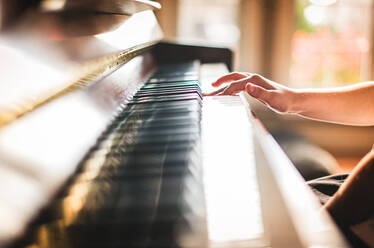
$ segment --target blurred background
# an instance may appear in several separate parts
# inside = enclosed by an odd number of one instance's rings
[[[347,85],[374,79],[373,41],[373,0],[159,0],[164,8],[156,13],[165,33],[166,39],[176,39],[185,42],[210,44],[230,47],[236,52],[235,70],[259,73],[273,80],[295,88],[310,87],[330,87]],[[284,147],[289,147],[289,140],[295,137],[331,153],[339,164],[342,171],[350,170],[371,147],[374,142],[374,127],[353,127],[322,123],[295,117],[277,115],[259,105],[255,105],[256,111],[267,127]]]

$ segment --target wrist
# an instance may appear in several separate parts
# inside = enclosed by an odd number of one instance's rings
[[[293,89],[289,89],[289,95],[288,93],[289,102],[288,111],[286,111],[290,114],[295,114],[297,115],[302,113],[305,112],[305,103],[307,96],[304,91]]]

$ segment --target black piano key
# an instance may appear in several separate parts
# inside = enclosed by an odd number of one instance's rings
[[[115,192],[114,189],[112,195],[114,198],[110,201],[106,202],[106,201],[99,202],[94,198],[95,194],[94,190],[91,194],[85,195],[86,199],[82,198],[87,204],[81,210],[89,215],[93,207],[100,207],[101,210],[108,211],[116,211],[116,209],[123,211],[121,212],[132,211],[138,209],[143,213],[150,210],[154,207],[161,208],[165,208],[183,206],[185,203],[183,198],[187,197],[191,197],[196,201],[201,201],[203,193],[199,190],[195,191],[194,188],[198,189],[202,187],[199,176],[197,177],[188,171],[188,167],[184,168],[186,173],[170,174],[169,175],[160,173],[152,177],[128,177],[118,181],[114,182],[115,186]],[[91,185],[96,184],[95,188],[99,188],[105,186],[105,181],[97,180],[91,183]],[[92,218],[90,220],[95,220],[96,216],[83,216],[81,220],[77,219],[75,223],[84,222],[86,217]],[[69,206],[63,206],[64,199],[61,199],[61,205],[67,213],[69,210]],[[163,201],[160,201],[159,196],[162,189],[165,193]],[[126,218],[121,221],[126,222]],[[190,182],[186,184],[187,180]],[[132,219],[128,217],[127,219]]]
[[[190,95],[178,97],[163,97],[152,99],[138,99],[140,100],[134,99],[128,103],[128,105],[139,104],[149,104],[167,102],[183,101],[192,100],[196,100],[200,102],[201,104],[201,100],[200,96],[195,96],[197,95],[190,94]]]
[[[113,187],[117,190],[113,190],[111,201],[98,201],[97,196],[101,197],[95,189],[99,189],[109,182],[96,180],[87,183],[91,188],[92,192],[81,198],[75,200],[87,203],[81,210],[80,217],[73,222],[77,224],[91,222],[95,222],[102,217],[93,213],[92,209],[98,208],[102,211],[114,211],[119,210],[123,213],[130,213],[132,214],[121,220],[122,223],[133,222],[143,222],[147,218],[147,212],[151,211],[156,208],[172,208],[177,209],[185,204],[184,199],[179,199],[180,196],[185,198],[194,199],[194,201],[203,201],[203,195],[201,190],[198,189],[202,187],[199,180],[200,176],[194,176],[192,172],[185,166],[184,171],[182,167],[177,171],[163,173],[163,169],[156,172],[150,177],[138,175],[131,173],[126,176],[125,172],[122,177],[117,177],[121,182],[113,182]],[[64,213],[74,212],[74,209],[69,209],[69,205],[64,204],[65,200],[71,196],[67,194],[66,198],[54,202],[53,211],[48,213],[52,217],[48,220],[51,221],[63,217]],[[163,190],[168,196],[161,201],[158,199],[162,185]],[[170,214],[164,211],[162,219],[167,219]],[[140,216],[134,216],[134,210],[139,212]],[[193,183],[185,184],[185,180],[193,181]],[[190,212],[195,210],[189,209]]]
[[[173,148],[168,148],[167,151],[154,149],[143,152],[144,150],[134,149],[121,154],[112,154],[115,156],[119,157],[119,161],[113,166],[107,165],[102,167],[101,172],[94,178],[91,180],[107,180],[110,178],[126,178],[135,176],[142,177],[146,177],[159,176],[160,174],[169,175],[184,175],[180,173],[192,173],[195,175],[201,175],[201,171],[198,166],[199,154],[195,149],[189,147],[177,150]],[[91,175],[89,171],[88,172],[82,171],[80,175],[86,174]],[[189,171],[183,171],[186,167]]]
[[[159,102],[145,105],[141,106],[130,106],[128,107],[132,107],[137,110],[141,109],[156,108],[162,109],[163,108],[179,107],[194,106],[201,107],[201,101],[197,99],[191,99],[189,100],[180,101],[172,102]]]
[[[162,101],[166,101],[172,99],[182,99],[180,100],[192,98],[195,99],[199,98],[201,99],[200,95],[194,92],[195,93],[184,94],[180,95],[172,94],[162,95],[150,96],[146,96],[138,98],[134,98],[130,101],[133,102],[152,101],[152,100],[155,101],[157,100]]]
[[[157,178],[161,176],[165,179],[169,177],[177,177],[181,179],[189,175],[194,175],[194,177],[199,178],[201,177],[201,172],[197,170],[193,167],[189,166],[176,165],[172,167],[171,166],[166,169],[161,171],[154,167],[150,165],[147,167],[139,165],[139,169],[127,169],[129,170],[123,169],[119,170],[114,178],[123,182],[130,180],[143,180]],[[99,181],[104,179],[101,177],[96,178],[98,179],[94,179]],[[200,183],[196,179],[196,184]]]
[[[139,90],[140,92],[155,89],[155,90],[164,89],[176,89],[181,88],[185,89],[190,88],[195,88],[200,90],[201,91],[200,85],[196,82],[192,81],[188,82],[182,82],[163,84],[146,84]]]
[[[178,142],[182,141],[187,142],[196,142],[198,139],[200,134],[196,133],[197,134],[187,134],[183,133],[185,134],[176,134],[164,136],[162,135],[152,135],[148,137],[144,135],[144,136],[138,138],[134,144],[135,145],[153,144],[156,145],[162,145],[166,143],[173,142]]]
[[[159,115],[143,115],[141,116],[145,118],[143,120],[139,120],[139,119],[132,116],[128,119],[128,123],[119,125],[118,129],[124,132],[128,130],[132,131],[134,126],[138,126],[140,128],[144,128],[147,126],[156,126],[158,125],[167,127],[168,126],[179,123],[181,124],[185,123],[185,125],[190,124],[199,124],[201,116],[201,114],[199,113],[187,113],[189,114],[184,114],[174,115],[170,114],[170,115],[167,114],[163,115],[157,114]]]
[[[90,162],[85,167],[85,161],[72,179],[73,185],[61,191],[49,211],[45,211],[44,215],[50,218],[41,218],[39,223],[48,228],[47,237],[51,247],[180,247],[180,238],[185,234],[193,231],[192,224],[204,225],[205,220],[201,210],[204,205],[204,194],[202,181],[201,154],[200,150],[201,90],[198,82],[199,74],[198,63],[190,63],[163,65],[135,95],[128,105],[115,119],[86,158]],[[66,219],[69,212],[75,212],[75,218]],[[70,205],[66,204],[72,197],[77,204]],[[199,240],[194,247],[202,247]],[[65,226],[56,223],[70,223]],[[65,233],[60,237],[55,233]],[[78,192],[74,186],[83,190]],[[83,205],[77,209],[78,203]]]
[[[189,113],[193,112],[197,113],[201,113],[201,107],[199,102],[192,101],[194,102],[167,102],[151,104],[141,105],[132,105],[127,109],[119,114],[116,121],[117,125],[125,120],[125,121],[132,116],[138,114],[143,115],[141,114],[158,113],[161,115],[165,114],[166,115],[176,113]]]
[[[189,127],[200,128],[199,122],[201,121],[197,120],[193,120],[185,118],[182,118],[174,120],[171,122],[167,120],[155,120],[144,124],[144,128],[171,128],[175,127],[178,128],[183,126],[184,127]]]
[[[125,121],[129,121],[130,122],[126,124],[122,122],[118,124],[120,126],[133,124],[131,123],[140,123],[144,124],[147,123],[149,124],[154,121],[166,121],[170,120],[171,125],[173,120],[178,120],[183,119],[187,122],[198,120],[199,120],[202,114],[201,112],[193,111],[188,111],[184,112],[180,111],[154,111],[153,113],[151,112],[139,112],[129,113]]]
[[[133,145],[135,146],[152,145],[160,145],[177,143],[182,142],[187,142],[185,143],[191,142],[195,142],[200,138],[199,134],[179,134],[179,135],[159,136],[143,137],[136,140]]]
[[[166,143],[162,145],[152,146],[154,145],[143,145],[139,146],[135,145],[128,147],[130,152],[128,153],[132,153],[135,156],[141,156],[148,153],[152,153],[155,152],[160,153],[164,152],[166,148],[167,148],[169,152],[172,152],[182,150],[189,151],[196,150],[197,144],[196,146],[196,142],[185,142],[181,141],[179,142],[172,142]]]
[[[128,156],[127,153],[132,153],[137,156],[142,156],[147,153],[158,152],[163,153],[166,146],[169,151],[174,151],[180,149],[198,149],[198,139],[193,138],[192,136],[191,140],[186,141],[185,139],[175,140],[162,140],[156,139],[138,140],[126,145],[124,150],[122,145],[113,144],[109,147],[101,146],[103,147],[98,148],[97,156],[95,153],[89,157],[91,159],[100,158],[100,156],[104,156],[109,157],[114,156],[117,158]],[[110,153],[103,153],[102,150],[106,151],[110,148]]]
[[[127,109],[119,114],[118,119],[120,120],[124,117],[129,115],[130,114],[135,113],[133,114],[140,113],[151,113],[155,112],[164,113],[171,113],[176,112],[174,113],[183,112],[201,112],[201,107],[199,103],[197,102],[186,102],[184,103],[180,102],[179,102],[171,104],[172,103],[159,103],[151,105],[135,105],[129,106],[129,109]]]
[[[162,94],[177,93],[197,93],[201,95],[201,92],[196,88],[180,88],[176,89],[151,89],[139,91],[134,95],[137,96],[147,94]]]
[[[200,116],[197,114],[188,118],[181,116],[171,116],[151,117],[144,121],[140,122],[137,119],[131,120],[125,125],[122,125],[117,128],[118,135],[112,138],[112,143],[116,143],[117,141],[122,140],[122,136],[131,132],[137,131],[137,133],[145,131],[148,132],[150,131],[155,132],[158,130],[162,130],[160,132],[171,132],[174,130],[179,133],[181,129],[196,130],[200,130]]]
[[[173,167],[187,167],[189,163],[193,163],[193,161],[197,159],[198,154],[193,151],[189,152],[181,151],[173,151],[175,152],[161,153],[152,153],[154,154],[148,153],[141,157],[137,156],[129,156],[121,162],[121,166],[125,170],[131,169],[136,170],[140,170],[143,168],[147,168],[156,166],[161,165],[166,165],[164,164],[170,165]]]
[[[148,93],[164,93],[180,91],[187,90],[191,90],[198,91],[201,95],[201,90],[198,86],[194,85],[155,85],[151,87],[145,87],[140,89],[137,93],[137,94]]]
[[[71,239],[75,242],[73,247],[84,247],[97,248],[108,247],[112,248],[117,247],[136,247],[140,248],[147,247],[159,247],[168,248],[185,247],[180,244],[180,239],[183,235],[183,230],[186,234],[191,231],[193,223],[201,223],[200,217],[188,216],[182,216],[175,217],[171,216],[168,220],[162,220],[156,219],[151,223],[147,222],[139,223],[117,223],[97,226],[96,228],[91,227],[91,230],[83,229],[79,226],[70,227],[70,233],[79,234],[81,237],[83,231],[86,239],[82,240]],[[187,247],[207,247],[199,241],[192,240],[193,244]],[[99,232],[101,236],[92,236]]]
[[[194,101],[198,104],[201,105],[202,103],[201,99],[198,97],[190,97],[192,98],[187,98],[179,99],[178,101],[177,97],[175,101],[169,100],[171,101],[145,101],[138,104],[144,104],[145,106],[145,108],[150,105],[159,104],[166,104],[164,105],[170,104],[169,106],[173,105],[175,106],[179,105],[177,104],[183,105],[188,102],[193,101]],[[129,106],[137,104],[137,102],[131,102],[127,104],[129,105]]]
[[[135,95],[134,94],[134,98],[150,97],[161,96],[179,95],[192,94],[197,94],[202,98],[201,92],[199,90],[195,89],[185,90],[187,89],[183,89],[181,90],[167,91],[159,92],[161,91],[151,92],[142,92]]]
[[[200,121],[201,115],[201,113],[191,112],[189,113],[180,113],[176,114],[162,113],[157,113],[153,114],[151,113],[131,114],[127,119],[128,123],[120,123],[118,127],[124,130],[123,127],[131,127],[136,125],[140,127],[144,127],[145,124],[150,124],[157,121],[162,122],[160,121],[168,122],[172,125],[174,121],[185,120],[187,121],[185,122],[196,122]]]
[[[175,106],[177,107],[170,106],[172,107],[156,108],[139,108],[143,105],[140,105],[138,109],[138,106],[131,111],[124,113],[120,114],[127,117],[132,117],[134,118],[140,116],[138,117],[145,116],[143,117],[154,116],[173,116],[171,115],[179,116],[183,117],[185,114],[187,118],[190,115],[195,116],[193,115],[199,114],[201,113],[201,109],[197,110],[196,109],[186,108],[182,106],[181,107]]]
[[[198,116],[191,118],[182,117],[178,118],[172,117],[160,118],[162,117],[154,118],[148,118],[147,120],[141,121],[141,124],[142,128],[146,129],[157,128],[179,128],[186,127],[184,128],[191,127],[200,127],[200,118],[201,117]],[[133,120],[129,120],[127,124],[122,126],[118,128],[118,131],[125,132],[130,131],[132,130],[128,128],[128,126],[135,125],[140,121],[135,119]]]
[[[191,134],[198,134],[200,133],[200,129],[199,128],[191,127],[180,127],[182,128],[177,128],[169,129],[161,128],[145,129],[141,130],[138,134],[140,137],[145,136],[150,137],[155,136],[155,137],[168,135],[172,135]]]
[[[120,180],[120,182],[113,182],[112,198],[110,201],[97,201],[99,195],[95,189],[100,189],[108,183],[105,181],[95,181],[88,184],[91,186],[92,193],[82,196],[81,200],[87,204],[81,209],[81,217],[73,221],[78,224],[83,222],[91,221],[95,221],[101,217],[98,215],[93,215],[92,209],[98,208],[103,211],[116,211],[117,208],[123,212],[134,211],[134,208],[140,210],[142,217],[148,211],[155,207],[160,208],[165,208],[182,206],[186,203],[180,197],[186,197],[195,199],[195,201],[202,201],[202,192],[194,189],[203,187],[199,182],[199,178],[190,173],[186,166],[185,173],[164,174],[160,173],[156,174],[152,177],[128,177]],[[65,200],[71,196],[68,194],[67,198],[56,201],[53,209],[55,210],[54,215],[56,216],[75,211],[74,209],[69,210],[70,205],[64,205]],[[161,188],[167,194],[161,202],[159,196]],[[122,223],[133,219],[128,217],[122,220]],[[138,216],[135,221],[144,219]],[[186,180],[190,180],[190,184],[185,184]],[[77,197],[75,200],[80,201]]]

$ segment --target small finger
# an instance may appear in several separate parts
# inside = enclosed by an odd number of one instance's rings
[[[269,91],[259,86],[254,84],[248,83],[245,88],[249,95],[250,95],[258,100],[267,104],[268,104],[270,100]]]
[[[248,79],[247,82],[250,83],[254,84],[261,87],[265,89],[271,90],[276,89],[272,84],[271,81],[268,80],[257,74],[252,74],[246,79]]]
[[[211,86],[218,87],[223,84],[226,83],[234,81],[248,77],[248,75],[243,73],[235,72],[234,72],[221,77],[211,84],[213,85]]]
[[[241,82],[237,81],[239,82],[233,83],[228,87],[225,89],[223,93],[226,95],[233,95],[235,91],[236,92],[239,92],[244,90],[246,85],[246,82],[244,81],[239,81]]]
[[[203,93],[203,96],[212,96],[217,95],[225,90],[228,86],[221,88],[213,92],[207,93]]]

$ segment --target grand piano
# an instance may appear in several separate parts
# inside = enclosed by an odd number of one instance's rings
[[[2,1],[0,48],[1,80],[0,89],[0,247],[261,247],[350,247],[345,239],[326,213],[319,210],[319,204],[287,157],[251,110],[251,99],[245,94],[235,97],[202,97],[202,91],[208,88],[213,79],[232,70],[232,52],[225,48],[181,44],[162,41],[162,32],[152,11],[161,7],[157,2],[144,0],[43,0],[24,3],[20,1]]]

